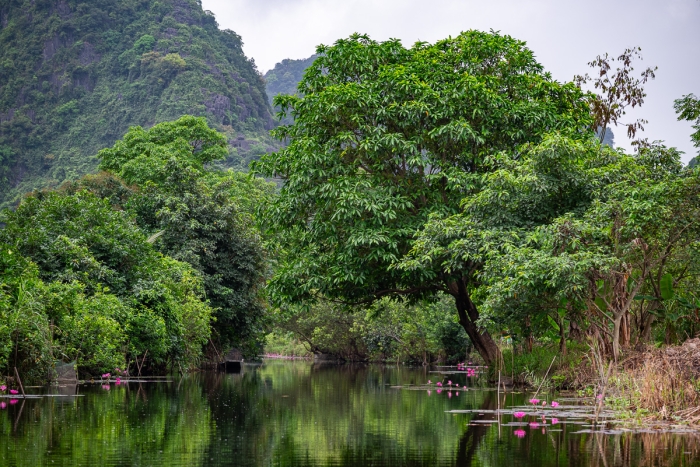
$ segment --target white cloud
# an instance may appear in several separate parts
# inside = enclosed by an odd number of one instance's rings
[[[586,2],[569,0],[432,0],[202,0],[203,7],[214,12],[221,27],[232,29],[243,37],[245,53],[254,59],[263,73],[284,58],[305,58],[312,54],[318,44],[329,44],[354,32],[368,33],[374,39],[400,38],[407,46],[418,40],[433,42],[467,29],[496,30],[526,41],[543,65],[559,80],[570,80],[574,74],[588,71],[586,63],[605,51],[615,56],[627,47],[641,46],[645,61],[637,67],[658,65],[657,79],[647,86],[648,98],[641,111],[629,115],[630,119],[641,117],[649,120],[644,136],[652,140],[661,139],[686,152],[686,162],[698,152],[690,143],[691,126],[686,122],[677,122],[673,108],[673,100],[688,93],[700,94],[698,77],[700,66],[700,0],[590,0]],[[615,133],[617,144],[629,146],[620,127]]]

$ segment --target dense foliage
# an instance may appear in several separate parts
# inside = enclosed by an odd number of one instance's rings
[[[226,349],[236,345],[248,355],[257,355],[267,329],[260,289],[266,266],[264,252],[252,213],[273,195],[273,185],[237,172],[207,169],[211,162],[226,156],[226,139],[207,126],[205,119],[186,116],[176,121],[159,124],[147,131],[135,126],[113,147],[100,152],[103,168],[110,170],[62,185],[59,190],[36,192],[24,199],[15,211],[3,211],[0,243],[3,249],[2,328],[0,336],[0,368],[18,365],[26,376],[37,380],[46,377],[56,361],[76,361],[81,373],[94,374],[131,364],[136,359],[148,356],[148,371],[161,370],[167,366],[185,369],[200,362],[204,347],[216,341],[216,347]]]
[[[454,303],[450,296],[440,295],[438,300],[408,306],[385,298],[366,309],[342,306],[323,300],[302,311],[293,306],[280,309],[275,317],[277,326],[266,347],[268,353],[288,354],[291,350],[297,354],[324,354],[326,358],[353,361],[381,361],[426,364],[433,362],[453,362],[464,361],[472,347],[453,311]],[[292,345],[295,339],[302,344],[301,350]]]
[[[161,123],[147,131],[135,126],[114,147],[100,151],[101,167],[140,187],[125,206],[136,214],[137,222],[143,231],[160,236],[154,244],[161,252],[191,265],[201,273],[209,302],[216,310],[216,328],[220,342],[224,347],[249,345],[248,353],[254,355],[264,333],[262,301],[259,288],[264,275],[265,265],[262,244],[252,216],[254,210],[271,200],[273,185],[232,172],[209,171],[205,164],[226,157],[226,141],[221,134],[209,128],[204,119],[187,116],[172,122]]]
[[[487,332],[478,325],[479,314],[471,298],[479,263],[466,263],[463,268],[448,270],[438,263],[412,270],[395,267],[412,246],[414,236],[433,215],[445,216],[458,213],[462,199],[478,192],[480,175],[488,171],[487,157],[499,151],[517,159],[522,144],[540,141],[545,133],[558,130],[571,135],[585,134],[591,123],[587,101],[576,85],[556,83],[542,68],[522,42],[500,34],[472,31],[433,44],[419,43],[407,50],[396,39],[380,43],[358,35],[317,50],[319,57],[306,72],[297,96],[278,96],[274,102],[296,120],[273,131],[278,138],[290,141],[286,148],[262,158],[255,170],[265,175],[279,177],[286,182],[266,217],[271,229],[283,233],[283,260],[268,288],[278,303],[311,300],[319,294],[352,303],[368,303],[384,296],[424,297],[443,291],[455,298],[461,323],[482,357],[491,362],[499,351]]]
[[[696,251],[700,235],[697,219],[700,214],[700,175],[697,170],[683,169],[678,152],[660,145],[643,148],[634,156],[599,146],[597,142],[575,142],[559,136],[553,136],[530,148],[517,163],[506,159],[494,159],[496,170],[485,178],[482,193],[466,201],[463,212],[444,219],[433,219],[421,234],[404,268],[438,261],[452,269],[475,257],[483,262],[480,293],[486,314],[496,328],[508,328],[521,338],[543,337],[554,329],[564,352],[567,337],[574,337],[583,329],[600,341],[602,351],[617,359],[623,349],[652,339],[652,324],[656,321],[668,331],[692,335],[697,332],[696,313],[698,308]]]
[[[695,147],[700,148],[700,99],[693,95],[692,93],[674,101],[674,106],[677,113],[679,114],[678,119],[683,120],[694,121],[693,129],[696,131],[691,135],[691,139]],[[691,160],[689,166],[694,167],[698,162],[697,156]]]
[[[554,345],[565,355],[568,342],[616,360],[633,347],[654,342],[672,343],[699,333],[700,172],[694,161],[684,168],[677,149],[638,139],[634,155],[613,147],[612,129],[628,107],[642,105],[651,67],[638,78],[631,76],[634,48],[617,58],[623,65],[613,73],[607,55],[589,64],[600,69],[594,82],[602,97],[582,91],[587,75],[567,84],[554,81],[523,42],[495,32],[468,31],[454,38],[405,48],[397,39],[379,43],[359,34],[318,49],[308,60],[284,60],[266,75],[267,89],[282,117],[273,135],[286,146],[256,161],[253,172],[277,180],[281,186],[225,168],[244,165],[271,149],[260,132],[273,125],[258,72],[242,53],[240,37],[222,30],[196,0],[129,1],[114,5],[65,1],[55,3],[15,1],[0,8],[0,92],[0,173],[5,205],[21,191],[44,185],[61,187],[32,193],[0,219],[0,373],[17,365],[30,380],[42,380],[57,361],[77,361],[81,374],[97,374],[148,355],[149,369],[194,366],[207,350],[239,348],[248,356],[258,355],[274,318],[277,344],[290,332],[312,352],[351,360],[456,361],[473,347],[488,364],[501,361],[502,335],[529,351],[537,341]],[[692,93],[674,102],[679,117],[700,126],[699,100]],[[630,136],[643,128],[641,120],[626,125]],[[274,317],[265,308],[265,293],[275,305]]]
[[[210,332],[211,309],[205,301],[201,279],[190,266],[158,254],[128,213],[113,210],[109,203],[84,190],[73,195],[41,193],[26,198],[15,212],[5,211],[2,218],[6,225],[0,233],[3,282],[2,295],[3,331],[0,364],[5,374],[9,364],[19,367],[31,380],[46,377],[55,360],[76,361],[81,372],[93,375],[119,367],[125,368],[125,363],[148,352],[150,368],[163,367],[167,362],[189,366],[197,363]]]
[[[93,157],[98,150],[111,145],[132,125],[150,126],[188,114],[205,116],[210,124],[225,132],[232,143],[226,164],[230,166],[245,165],[248,159],[266,151],[271,142],[265,131],[273,122],[262,79],[253,62],[243,54],[241,37],[232,31],[219,30],[213,15],[203,10],[198,0],[57,1],[11,0],[0,5],[0,166],[0,208],[16,202],[21,194],[40,187],[55,186],[95,170],[98,162]]]

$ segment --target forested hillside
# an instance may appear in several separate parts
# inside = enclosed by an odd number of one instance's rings
[[[224,132],[229,140],[229,156],[222,164],[241,167],[274,145],[266,134],[273,122],[263,79],[252,61],[243,54],[241,36],[230,30],[220,30],[212,14],[203,10],[198,0],[1,0],[0,5],[0,174],[0,207],[14,204],[23,193],[39,188],[56,186],[96,169],[98,161],[94,157],[99,149],[110,146],[133,125],[149,126],[187,114],[206,117],[210,125]]]
[[[297,90],[297,86],[303,77],[304,71],[319,57],[315,54],[305,59],[285,59],[281,62],[277,63],[273,69],[268,71],[264,76],[266,83],[266,89],[269,101],[272,106],[273,97],[279,94],[296,94]]]

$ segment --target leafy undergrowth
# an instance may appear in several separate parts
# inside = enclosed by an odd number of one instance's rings
[[[590,367],[587,354],[587,347],[583,344],[575,342],[570,342],[564,355],[560,350],[558,344],[534,346],[531,352],[517,352],[513,353],[512,349],[503,349],[503,374],[514,379],[516,385],[531,387],[540,387],[548,389],[579,389],[585,387],[590,380],[592,372],[582,371],[582,367]]]

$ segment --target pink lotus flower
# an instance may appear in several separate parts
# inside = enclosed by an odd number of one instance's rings
[[[121,379],[118,377],[117,376],[115,383],[116,385],[120,385],[121,383]]]
[[[551,406],[555,408],[559,406],[561,404],[557,403],[559,402],[553,401],[551,402]]]
[[[111,376],[111,374],[109,373],[104,373],[106,374],[102,374],[102,378],[105,379],[109,379]]]
[[[534,405],[535,405],[539,404],[540,400],[538,399],[530,399],[529,402],[530,403]]]
[[[519,438],[523,438],[526,436],[526,432],[524,430],[520,429],[514,431],[514,435]]]
[[[0,409],[6,409],[7,405],[5,402],[0,402]]]
[[[428,380],[427,384],[432,384],[431,380]]]
[[[437,394],[441,394],[442,393],[442,389],[438,389],[436,390]]]
[[[552,425],[555,425],[559,423],[558,419],[556,418],[552,418],[551,421]]]
[[[5,385],[1,385],[0,387],[0,391],[3,392],[7,389],[7,386]]]
[[[525,412],[519,411],[513,414],[515,418],[519,418],[517,419],[523,418],[526,414]]]
[[[448,385],[452,386],[450,385],[452,385],[452,381],[450,380],[448,380]]]
[[[16,399],[11,399],[10,401],[10,405],[14,405],[18,403],[18,400]]]
[[[438,382],[436,383],[438,387],[442,387],[442,383],[440,382]]]
[[[16,389],[12,389],[8,392],[10,392],[10,394],[14,395],[18,394],[19,391],[15,390]]]

